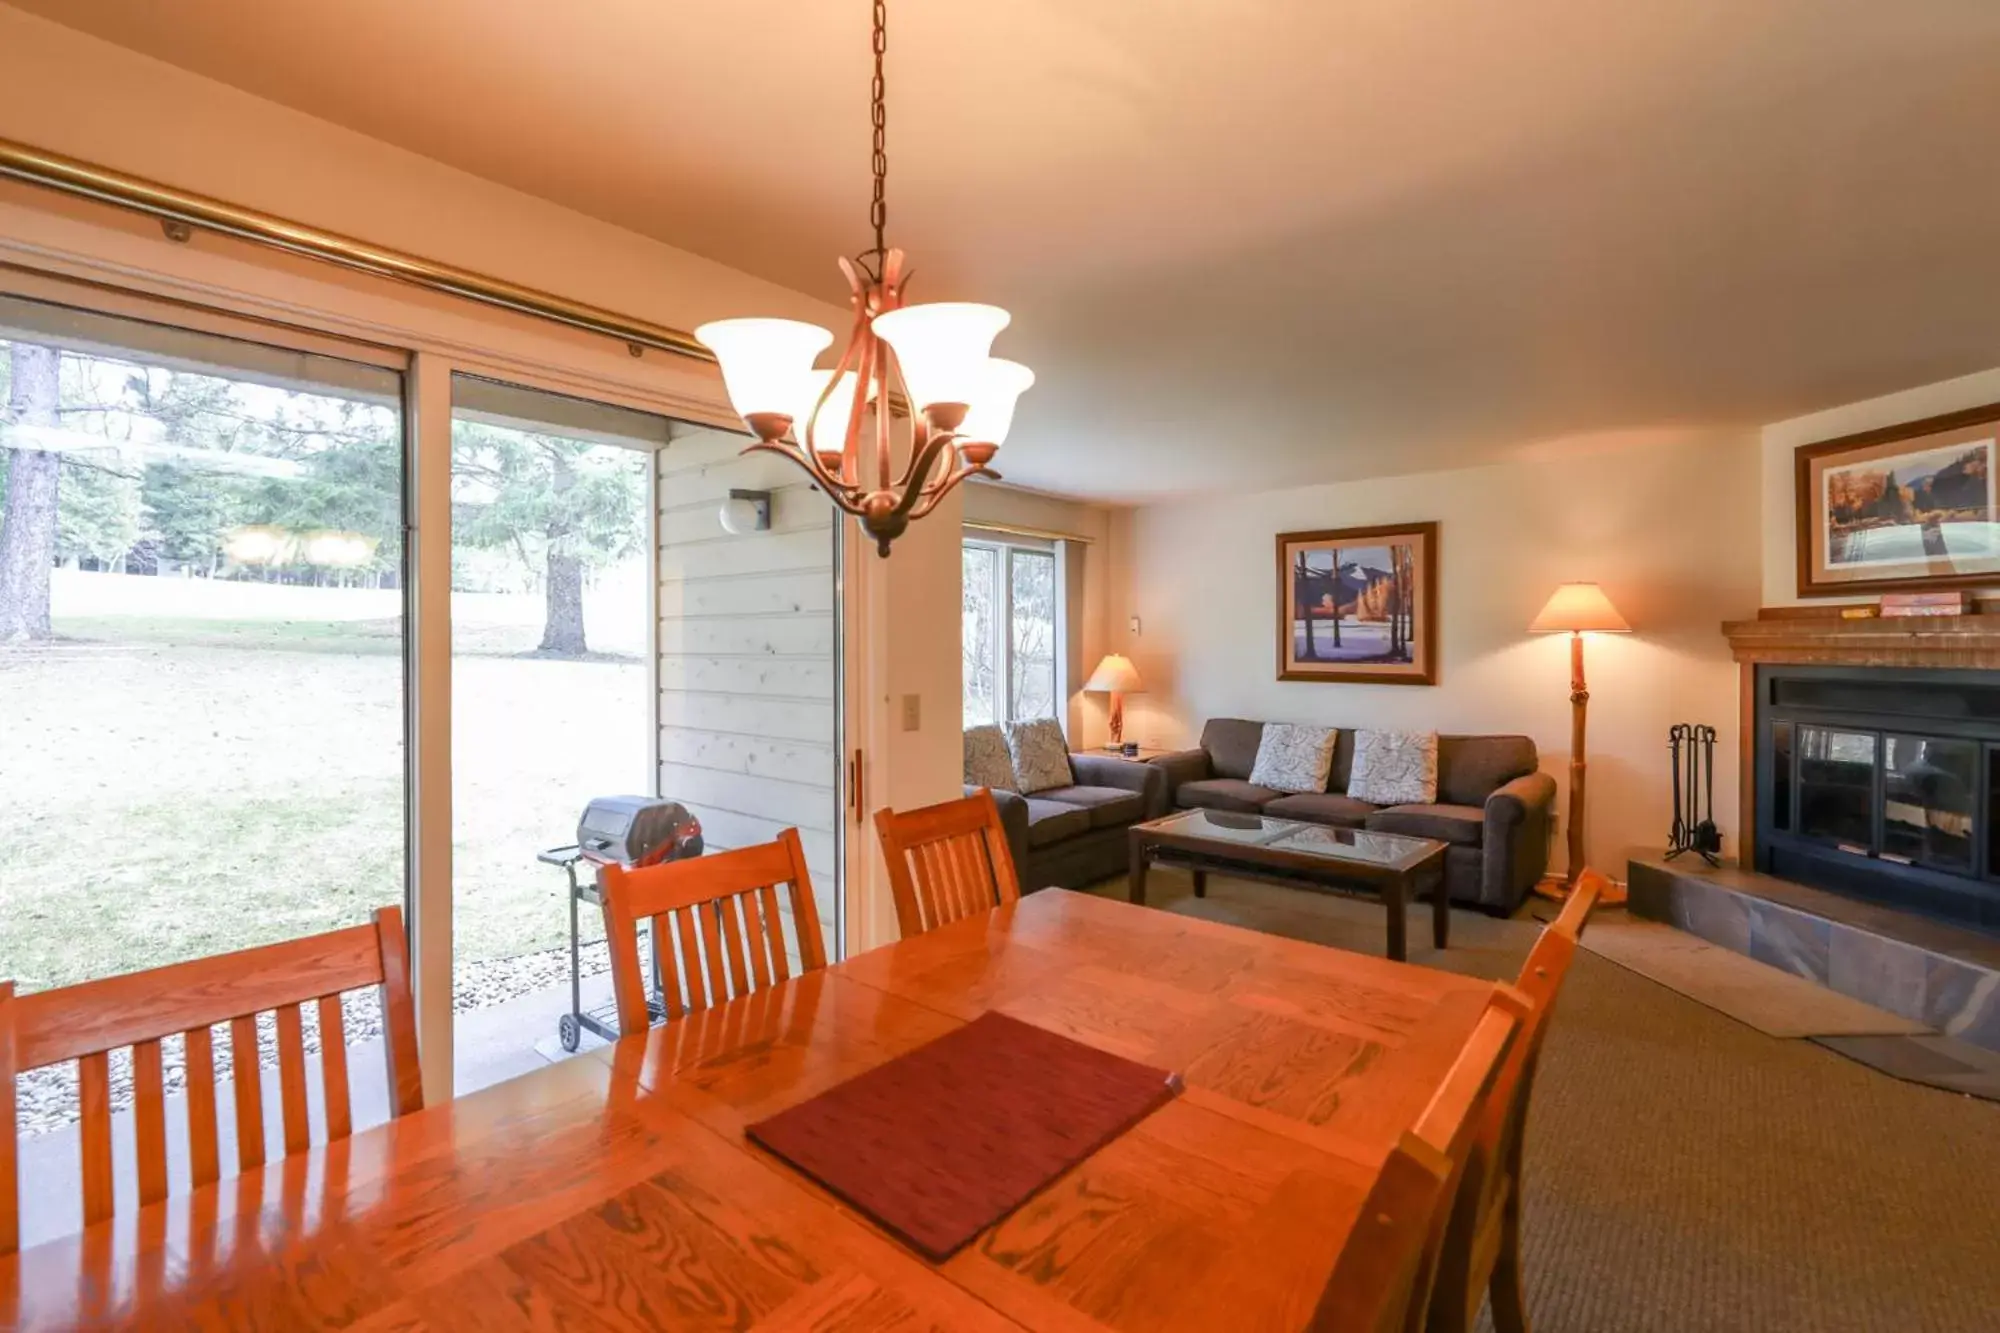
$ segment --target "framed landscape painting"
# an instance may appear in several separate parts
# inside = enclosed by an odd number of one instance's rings
[[[2000,502],[1996,502],[1995,467],[2000,451],[2000,404],[1801,447],[1796,453],[1798,592],[1803,597],[1890,591],[1961,588],[2000,582]]]
[[[1276,540],[1278,606],[1277,647],[1279,680],[1428,685],[1437,682],[1436,590],[1438,525],[1433,522],[1279,534]]]

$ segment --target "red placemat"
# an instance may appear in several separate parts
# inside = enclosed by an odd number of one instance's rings
[[[1181,1087],[1178,1075],[1113,1055],[1004,1015],[992,1013],[850,1080],[747,1129],[749,1137],[820,1182],[931,1260],[941,1262],[1051,1181],[1167,1101]]]

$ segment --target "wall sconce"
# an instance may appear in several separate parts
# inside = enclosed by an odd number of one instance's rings
[[[722,528],[730,534],[739,535],[767,531],[771,528],[771,492],[762,490],[732,489],[720,508],[719,517]]]

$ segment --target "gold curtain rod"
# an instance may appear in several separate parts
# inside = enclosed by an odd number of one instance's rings
[[[1047,540],[1072,542],[1086,545],[1094,544],[1096,539],[1083,534],[967,518],[962,520],[962,527],[973,532]]]
[[[333,233],[0,138],[0,176],[125,208],[172,224],[199,227],[343,267],[566,325],[637,346],[713,363],[716,357],[688,333],[498,279]]]

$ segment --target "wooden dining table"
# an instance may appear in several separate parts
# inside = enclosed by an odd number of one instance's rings
[[[1249,1330],[1303,1328],[1391,1143],[1433,1094],[1493,990],[1489,983],[1062,890],[1048,890],[361,1133],[0,1260],[0,1326],[404,1330],[448,1329]],[[743,1127],[995,1010],[1185,1076],[1185,1092],[1062,1175],[943,1264],[928,1263],[807,1178],[746,1140]]]

